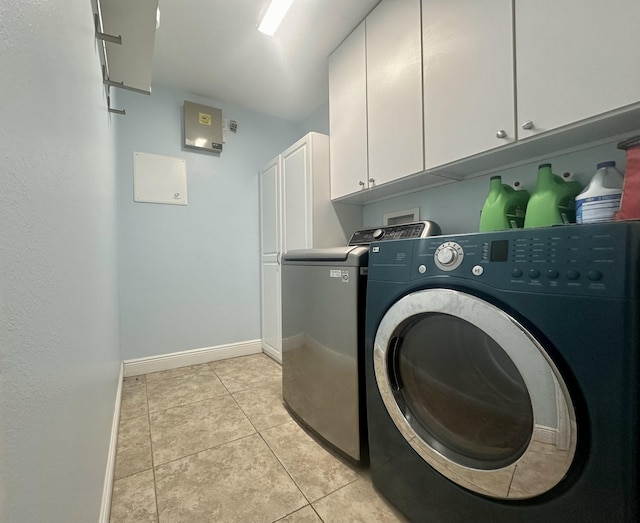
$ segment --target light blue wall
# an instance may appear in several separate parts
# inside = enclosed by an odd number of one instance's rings
[[[107,108],[96,45],[91,4],[85,0],[52,0],[45,2],[3,1],[0,6],[0,159],[0,435],[0,522],[96,522],[99,516],[120,364],[118,332],[116,183],[114,161],[115,142]]]
[[[573,172],[577,180],[586,185],[595,172],[597,162],[616,159],[619,170],[623,172],[626,164],[624,152],[616,149],[617,140],[606,144],[590,147],[577,152],[553,156],[518,167],[495,171],[484,176],[412,193],[363,206],[363,223],[367,226],[377,226],[382,224],[385,213],[420,207],[420,220],[432,220],[438,223],[445,234],[478,232],[480,212],[489,191],[489,178],[494,175],[501,175],[503,183],[511,184],[519,180],[530,193],[534,190],[538,164],[547,161],[551,162],[554,173],[560,174],[566,171]]]
[[[329,135],[329,103],[328,100],[322,104],[305,119],[300,124],[301,136],[312,131]]]
[[[259,189],[258,172],[261,166],[299,138],[301,134],[298,124],[251,112],[244,109],[161,87],[154,86],[151,96],[121,91],[117,97],[117,105],[128,111],[117,123],[119,192],[120,248],[121,343],[123,359],[131,359],[250,340],[260,339],[259,230]],[[188,183],[188,206],[137,203],[133,201],[133,151],[185,158]],[[238,122],[237,134],[229,132],[221,155],[182,148],[182,106],[185,99],[222,109],[223,117]]]

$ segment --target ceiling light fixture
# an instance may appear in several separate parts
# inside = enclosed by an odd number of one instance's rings
[[[261,21],[259,22],[258,27],[259,31],[270,36],[273,36],[277,30],[294,0],[271,0],[269,7],[265,11]]]

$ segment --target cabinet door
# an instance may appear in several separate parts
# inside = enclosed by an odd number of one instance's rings
[[[638,34],[640,26],[640,2],[636,0],[515,0],[515,16],[518,123],[519,138],[523,138],[569,124],[640,101],[640,40]]]
[[[424,90],[425,162],[428,169],[470,156],[515,141],[515,135],[512,0],[422,0]]]
[[[281,272],[279,264],[276,262],[261,263],[261,281],[262,285],[261,300],[262,347],[265,352],[281,363],[281,347],[282,343],[281,328]]]
[[[423,150],[421,32],[420,0],[383,0],[366,19],[368,138],[369,177],[372,184],[377,185],[424,170]]]
[[[280,159],[281,158],[277,157],[265,166],[260,172],[260,221],[261,261],[274,261],[280,250],[280,197],[279,193],[280,187],[279,181]]]
[[[331,198],[333,199],[362,190],[367,186],[367,125],[365,24],[363,21],[329,58],[330,139]]]
[[[281,227],[280,175],[281,169],[281,160],[279,156],[266,165],[260,172],[260,232],[261,254],[261,322],[262,344],[263,350],[276,360],[281,361],[281,348],[280,273]]]
[[[312,232],[313,228],[311,203],[312,205],[311,182],[310,178],[311,172],[310,159],[311,155],[310,148],[312,143],[308,135],[286,150],[282,155],[282,251],[285,252],[296,249],[311,248],[313,244]]]

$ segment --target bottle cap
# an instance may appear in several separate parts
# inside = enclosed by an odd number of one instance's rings
[[[501,180],[501,176],[497,175],[496,176],[492,176],[491,175],[490,180],[498,179]]]
[[[601,162],[597,164],[597,169],[608,167],[614,167],[616,166],[616,162],[614,161],[607,161],[605,162]]]
[[[538,166],[539,169],[549,167],[549,168],[551,167],[551,163],[543,163]]]

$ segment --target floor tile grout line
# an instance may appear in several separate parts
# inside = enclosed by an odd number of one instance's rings
[[[159,516],[160,512],[159,509],[158,498],[157,485],[155,473],[155,466],[153,450],[153,440],[151,432],[151,412],[149,407],[149,403],[147,383],[146,374],[145,376],[145,393],[147,401],[147,410],[149,429],[149,438],[151,458],[151,463],[153,483],[154,495],[156,510],[156,522],[159,523]]]
[[[287,474],[303,496],[309,505],[311,502],[298,483],[293,477],[291,473],[286,466],[280,459],[261,433],[258,433],[267,447]]]
[[[168,411],[172,409],[177,408],[193,405],[204,402],[204,401],[208,401],[230,395],[227,391],[218,395],[186,403],[177,404],[160,410],[149,411],[149,415]]]
[[[262,434],[248,417],[240,405],[237,401],[232,394],[232,397],[236,403],[239,409],[243,412],[254,428],[259,436],[262,440],[268,449],[289,477],[298,490],[310,506],[311,503],[303,491],[300,486],[295,480],[287,468],[281,460],[280,460],[275,452],[268,443]],[[300,507],[298,510],[304,507]]]
[[[307,503],[306,505],[284,515],[284,516],[280,517],[276,520],[272,521],[272,523],[277,523],[294,514],[302,510],[307,507],[310,507],[316,514],[322,523],[324,523],[324,520],[318,515],[317,511],[313,508],[311,503]]]
[[[208,451],[220,448],[222,446],[239,441],[246,438],[256,435],[259,432],[253,432],[222,443],[213,446],[198,450],[189,454],[184,455],[171,460],[154,465],[154,468],[158,468],[183,459],[189,457],[195,456],[197,454]]]

